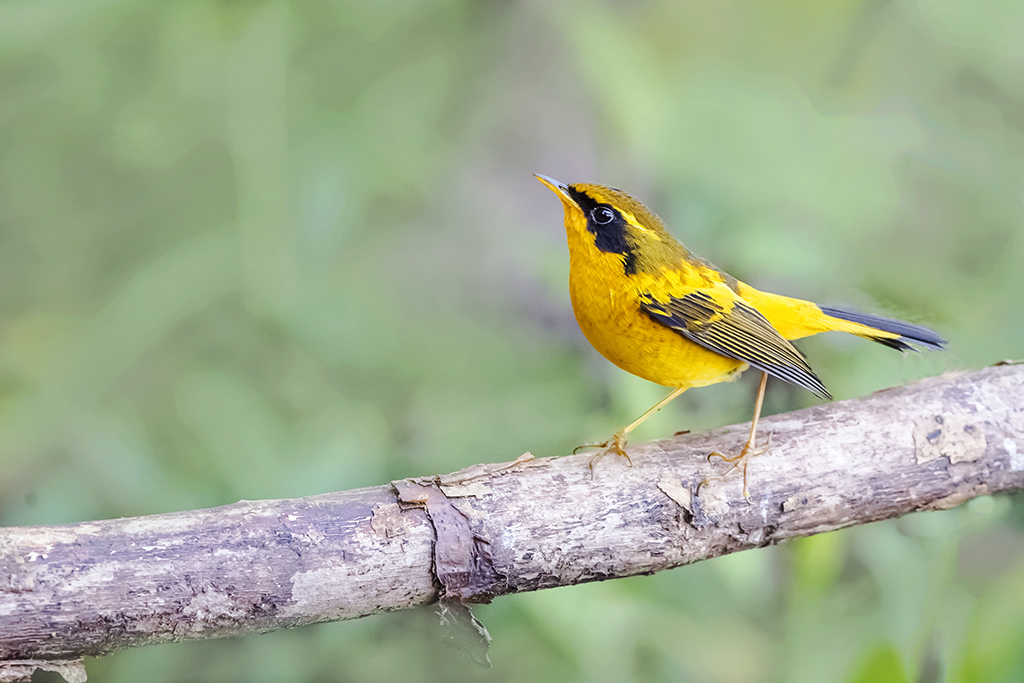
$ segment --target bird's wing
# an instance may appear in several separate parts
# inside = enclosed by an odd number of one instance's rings
[[[704,288],[699,288],[678,296],[656,296],[648,291],[640,296],[641,306],[653,319],[671,328],[691,341],[724,356],[745,362],[755,368],[785,381],[801,386],[826,399],[832,397],[798,350],[777,331],[761,313],[738,297],[729,287],[723,283]]]

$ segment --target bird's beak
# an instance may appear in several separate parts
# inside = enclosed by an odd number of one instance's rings
[[[568,205],[579,208],[577,202],[572,198],[568,192],[568,186],[545,175],[535,173],[534,176],[543,184],[560,197],[561,200]]]

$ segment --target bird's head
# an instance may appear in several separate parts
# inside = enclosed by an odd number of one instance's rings
[[[588,250],[596,257],[599,252],[620,257],[626,274],[631,275],[637,272],[649,272],[677,263],[687,255],[685,248],[668,232],[662,220],[639,201],[624,192],[596,184],[565,184],[543,175],[534,175],[561,199],[564,209],[564,219],[572,257],[574,248]]]

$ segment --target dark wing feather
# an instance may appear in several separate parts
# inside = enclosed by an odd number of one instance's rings
[[[782,380],[801,386],[826,399],[831,399],[830,394],[812,370],[799,350],[781,336],[762,314],[740,300],[732,299],[730,309],[715,301],[709,293],[698,290],[679,298],[672,297],[667,303],[658,301],[650,296],[641,296],[641,305],[653,319],[673,329],[688,339],[708,349],[727,357],[742,361],[757,369]]]

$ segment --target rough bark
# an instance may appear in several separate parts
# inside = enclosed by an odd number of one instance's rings
[[[535,459],[528,455],[503,465],[479,465],[455,474],[291,500],[245,501],[214,509],[65,525],[0,529],[0,682],[40,664],[59,669],[70,680],[85,680],[75,663],[81,657],[154,642],[231,636],[361,616],[439,601],[446,610],[510,593],[655,572],[723,554],[922,510],[954,507],[975,496],[1024,487],[1024,366],[1006,366],[927,380],[860,399],[828,404],[764,419],[762,434],[773,433],[771,450],[749,462],[749,500],[742,496],[742,477],[736,474],[697,488],[704,479],[722,474],[729,466],[706,457],[710,451],[737,452],[746,438],[747,424],[631,446],[632,467],[622,458],[606,457],[589,469],[590,455]]]

